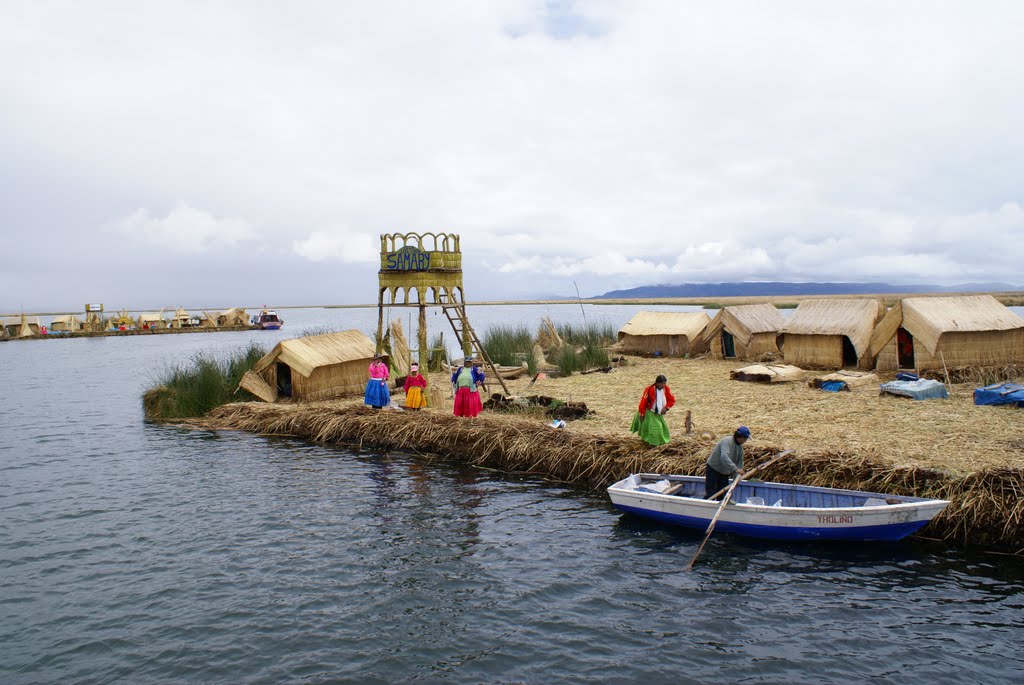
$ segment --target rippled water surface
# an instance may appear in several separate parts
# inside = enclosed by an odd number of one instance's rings
[[[881,545],[779,545],[714,536],[693,572],[682,571],[702,536],[617,514],[603,494],[424,461],[404,454],[354,453],[347,449],[231,432],[213,433],[145,424],[138,399],[162,365],[186,360],[198,351],[227,352],[254,338],[270,344],[312,326],[375,328],[375,310],[286,310],[284,331],[0,343],[5,390],[0,401],[0,682],[153,683],[403,682],[898,683],[1024,683],[1024,569],[1009,557],[965,553],[920,541]],[[533,326],[540,315],[571,318],[580,308],[479,308],[474,315],[477,328],[513,319]],[[588,317],[622,324],[632,309],[588,306]]]

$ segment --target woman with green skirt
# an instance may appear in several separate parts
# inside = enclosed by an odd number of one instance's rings
[[[664,416],[675,403],[675,399],[667,384],[667,378],[663,375],[658,375],[653,385],[647,387],[642,394],[637,412],[634,417],[630,428],[631,432],[638,433],[640,438],[652,446],[667,444],[670,439],[668,428]]]

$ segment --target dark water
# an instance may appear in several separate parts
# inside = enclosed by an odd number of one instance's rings
[[[922,541],[883,545],[786,546],[715,536],[691,573],[681,571],[702,536],[620,516],[596,493],[418,460],[408,455],[365,453],[238,433],[209,433],[145,424],[138,398],[162,364],[186,360],[198,350],[227,352],[254,338],[272,342],[307,326],[375,327],[376,313],[368,310],[286,310],[284,331],[2,343],[0,361],[6,388],[0,402],[0,683],[550,682],[679,683],[1024,682],[1024,568],[1008,557],[960,552]],[[474,317],[477,328],[520,318],[532,326],[539,316],[573,317],[569,308],[481,308]],[[590,308],[587,315],[625,322],[631,309]]]

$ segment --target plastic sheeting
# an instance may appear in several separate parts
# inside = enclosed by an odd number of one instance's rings
[[[898,380],[885,383],[880,386],[881,393],[909,397],[915,400],[938,399],[948,398],[948,392],[944,384],[936,380],[922,379],[914,381],[902,381]]]
[[[1014,404],[1019,408],[1024,408],[1024,385],[1012,383],[1001,383],[975,389],[974,394],[974,403],[977,405],[989,405]]]

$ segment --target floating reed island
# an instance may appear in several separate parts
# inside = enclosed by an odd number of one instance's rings
[[[560,481],[599,490],[633,472],[702,474],[704,461],[713,441],[742,423],[751,427],[754,437],[748,445],[748,465],[786,448],[796,452],[758,476],[768,480],[947,499],[952,502],[922,533],[957,545],[1024,554],[1024,436],[1020,431],[1020,410],[1008,407],[976,407],[971,400],[972,383],[952,384],[949,400],[916,401],[878,394],[878,386],[858,387],[843,393],[825,393],[805,383],[745,383],[728,379],[735,362],[707,359],[654,359],[629,357],[628,364],[604,373],[523,379],[511,383],[511,391],[518,396],[539,395],[586,404],[592,413],[562,429],[551,428],[549,417],[536,408],[513,414],[486,411],[474,420],[452,417],[449,407],[419,412],[375,411],[363,407],[359,398],[308,403],[234,403],[213,409],[198,422],[202,427],[296,437],[316,442],[343,443],[367,449],[393,450]],[[673,440],[662,447],[649,447],[627,431],[642,388],[663,372],[678,401],[667,417]],[[429,381],[447,388],[446,376],[432,373]],[[691,411],[693,432],[685,433],[686,410]]]

